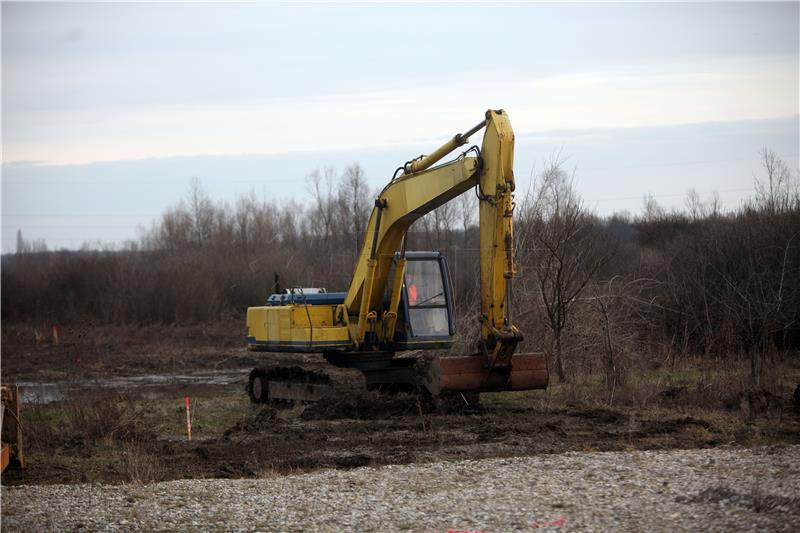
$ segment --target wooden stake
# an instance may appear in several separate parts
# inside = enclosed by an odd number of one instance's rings
[[[186,397],[185,395],[186,414],[187,430],[188,440],[191,440],[192,436],[191,429],[190,404],[190,400],[188,394]]]

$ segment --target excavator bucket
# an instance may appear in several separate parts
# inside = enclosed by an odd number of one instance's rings
[[[463,392],[487,392],[521,390],[546,389],[548,384],[548,376],[547,359],[543,353],[519,353],[512,356],[511,368],[488,368],[484,357],[476,355],[434,358],[428,367],[424,385],[435,397],[444,393]]]

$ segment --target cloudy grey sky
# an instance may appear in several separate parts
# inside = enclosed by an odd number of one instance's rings
[[[799,68],[799,3],[628,4],[107,4],[27,4],[2,2],[2,250],[13,250],[17,228],[28,238],[45,238],[51,247],[78,247],[85,241],[117,242],[137,236],[137,226],[145,226],[183,196],[194,175],[215,199],[230,201],[251,190],[267,198],[306,200],[305,175],[317,167],[361,162],[373,187],[383,185],[399,163],[434,147],[480,120],[487,107],[507,109],[517,136],[515,171],[523,187],[536,166],[561,149],[588,205],[603,215],[620,209],[638,210],[646,193],[668,206],[679,205],[690,187],[706,197],[717,190],[725,206],[734,207],[751,194],[759,149],[768,145],[797,169],[800,139]]]

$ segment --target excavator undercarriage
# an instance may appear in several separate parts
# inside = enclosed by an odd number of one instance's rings
[[[253,403],[268,403],[276,407],[290,407],[300,403],[312,403],[325,399],[336,398],[368,391],[387,393],[422,393],[437,397],[466,393],[493,392],[516,390],[545,389],[548,383],[548,371],[545,355],[540,353],[515,353],[513,368],[489,369],[481,355],[455,356],[442,355],[429,357],[419,353],[381,361],[374,358],[369,368],[341,367],[342,358],[328,353],[323,361],[293,365],[256,368],[251,371],[248,383],[248,394]]]
[[[269,403],[275,406],[290,406],[300,403],[311,403],[328,398],[334,398],[366,391],[375,391],[387,393],[413,393],[419,389],[418,370],[419,360],[408,356],[393,358],[392,354],[370,353],[347,357],[334,353],[326,353],[321,360],[286,366],[275,366],[255,369],[251,372],[248,384],[248,392],[252,402]]]

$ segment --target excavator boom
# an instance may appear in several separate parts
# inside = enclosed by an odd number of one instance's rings
[[[540,354],[514,354],[522,335],[512,322],[512,284],[516,271],[513,232],[513,192],[515,188],[513,169],[514,134],[507,114],[503,111],[488,110],[485,120],[463,134],[458,134],[431,154],[409,162],[403,168],[404,174],[387,185],[379,196],[368,225],[367,235],[345,303],[351,317],[358,318],[358,326],[353,333],[357,342],[363,342],[368,331],[370,317],[379,321],[389,269],[404,235],[413,221],[475,186],[479,197],[481,323],[481,340],[477,355],[443,358],[430,366],[429,388],[441,390],[477,390],[546,388],[547,382],[546,358]],[[468,137],[486,127],[481,149],[472,157],[463,154],[453,162],[431,168],[452,151],[468,142]],[[396,269],[394,283],[397,290],[402,281],[402,269]],[[389,317],[397,312],[395,299],[390,302]]]

